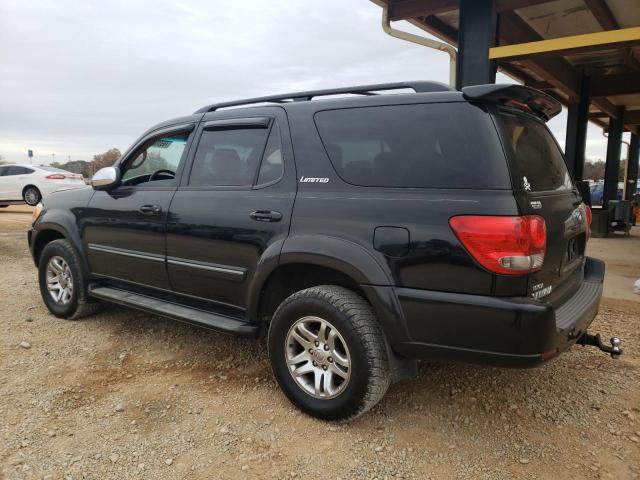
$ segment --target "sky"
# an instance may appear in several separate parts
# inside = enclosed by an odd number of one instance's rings
[[[367,0],[125,0],[98,1],[94,0],[0,0],[0,155],[4,161],[28,163],[27,149],[34,150],[34,164],[92,159],[94,155],[114,147],[124,151],[147,128],[166,119],[189,114],[206,104],[218,101],[301,90],[407,80],[434,80],[448,83],[448,55],[387,36],[381,29],[381,9]],[[587,143],[587,159],[604,159],[607,144],[600,129],[590,124]],[[565,111],[549,123],[560,144],[564,145],[566,117]],[[425,34],[405,22],[398,22],[395,27]],[[499,75],[497,82],[513,83],[507,76]]]

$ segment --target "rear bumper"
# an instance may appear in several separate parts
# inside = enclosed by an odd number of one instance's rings
[[[571,346],[587,329],[597,314],[601,297],[604,274],[604,262],[587,257],[585,265],[584,278],[578,289],[556,306],[529,298],[519,297],[490,297],[400,288],[394,289],[401,311],[406,339],[395,338],[391,343],[394,350],[403,355],[413,358],[437,358],[516,367],[534,366],[554,357]]]

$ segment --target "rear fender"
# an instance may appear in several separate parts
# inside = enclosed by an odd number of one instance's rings
[[[249,290],[249,304],[248,318],[257,319],[261,293],[270,275],[280,266],[290,264],[304,264],[315,265],[335,270],[348,276],[356,283],[360,285],[365,296],[372,306],[387,338],[392,347],[398,342],[404,341],[407,337],[407,332],[399,304],[393,290],[390,270],[381,264],[368,250],[358,244],[334,237],[317,235],[302,235],[288,238],[281,243],[281,249],[278,253],[278,244],[274,244],[264,252]]]

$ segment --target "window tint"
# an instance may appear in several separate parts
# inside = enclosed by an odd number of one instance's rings
[[[241,128],[237,129],[209,130],[203,131],[197,149],[188,185],[195,186],[248,186],[253,185],[257,169],[264,151],[269,129],[265,128]]]
[[[183,155],[189,135],[185,133],[158,138],[153,140],[133,155],[133,160],[127,162],[122,178],[123,184],[128,185],[138,185],[149,182],[153,182],[153,185],[162,186],[172,186],[175,182],[175,175]]]
[[[0,176],[5,176],[8,172],[8,167],[1,167],[0,165]]]
[[[258,175],[257,184],[261,185],[264,184],[271,183],[278,180],[282,177],[284,170],[283,164],[282,149],[280,139],[279,130],[277,125],[274,121],[267,143]]]
[[[25,167],[17,166],[9,166],[6,174],[4,175],[21,175],[33,173],[33,170]]]
[[[326,150],[336,171],[346,182],[362,186],[439,188],[509,189],[510,185],[507,166],[497,133],[489,115],[477,107],[464,103],[443,103],[437,104],[402,105],[345,109],[319,112],[315,116],[316,124]]]
[[[521,188],[532,191],[571,190],[573,185],[564,160],[560,150],[546,126],[537,120],[521,115],[502,113],[496,116],[501,130],[504,144],[509,156],[515,163],[522,178],[515,180],[516,188]]]

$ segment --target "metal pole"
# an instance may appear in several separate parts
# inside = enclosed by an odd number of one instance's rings
[[[489,49],[495,45],[495,17],[493,0],[460,0],[460,22],[458,37],[458,51],[457,88],[473,85],[495,83],[495,69],[489,58]]]
[[[446,43],[424,37],[396,29],[391,27],[388,9],[388,5],[383,7],[382,24],[383,31],[389,35],[406,41],[442,51],[447,53],[450,58],[450,63],[449,82],[451,87],[455,89],[456,83],[456,72],[457,52],[454,47]]]
[[[627,166],[627,171],[625,181],[625,200],[632,200],[637,190],[638,172],[640,151],[639,136],[636,132],[635,134],[631,134],[631,137],[628,151]]]
[[[572,172],[575,181],[583,180],[588,119],[590,100],[590,77],[583,75],[580,82],[579,89],[580,89],[578,102],[572,102],[568,108],[567,129],[566,136],[565,157],[568,169]]]
[[[604,190],[603,195],[603,208],[607,207],[609,201],[617,199],[618,178],[621,150],[622,136],[624,128],[624,107],[618,107],[616,113],[616,117],[610,119],[609,126],[605,172]]]

